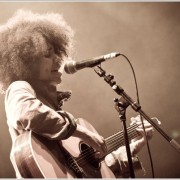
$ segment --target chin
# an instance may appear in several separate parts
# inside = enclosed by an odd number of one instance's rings
[[[57,85],[61,83],[63,81],[61,79],[57,79],[53,81],[52,80],[52,84],[57,86]]]

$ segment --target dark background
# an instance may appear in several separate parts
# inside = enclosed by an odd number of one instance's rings
[[[153,3],[144,2],[128,3],[119,2],[101,3],[93,2],[79,3],[47,2],[0,2],[0,24],[4,23],[17,9],[22,8],[28,9],[42,13],[49,11],[58,12],[63,14],[65,18],[76,32],[75,37],[76,42],[74,58],[78,61],[84,59],[105,54],[116,51],[126,55],[130,60],[135,70],[137,79],[141,103],[143,110],[151,117],[157,117],[162,123],[161,128],[171,137],[180,143],[180,86],[179,82],[180,76],[180,10],[180,3],[176,2],[169,3],[165,2]],[[121,129],[121,123],[114,107],[113,99],[118,96],[106,83],[103,79],[99,78],[92,69],[87,68],[72,75],[63,74],[63,82],[59,89],[63,90],[67,90],[71,89],[73,92],[71,100],[65,104],[65,109],[69,111],[77,117],[84,117],[106,138]],[[153,138],[150,142],[150,145],[156,178],[180,178],[180,154],[156,131]],[[11,140],[8,131],[4,109],[4,98],[1,94],[0,101],[0,178],[15,178],[14,171],[9,160],[9,154],[11,146]],[[136,96],[135,85],[131,69],[126,60],[122,57],[118,57],[102,64],[102,66],[107,72],[113,74],[117,83],[124,88],[127,93],[135,100]],[[138,174],[137,177],[150,178],[152,177],[149,157],[145,146],[139,154],[139,156],[146,170],[146,175]],[[127,111],[128,124],[131,116],[138,115],[129,107]]]

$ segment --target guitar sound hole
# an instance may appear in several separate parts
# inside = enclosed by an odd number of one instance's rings
[[[92,168],[99,169],[100,167],[100,163],[99,159],[95,158],[95,152],[93,148],[88,146],[87,144],[83,143],[81,143],[80,145],[81,155],[80,153],[81,158],[83,156],[85,161],[90,165],[94,167]]]

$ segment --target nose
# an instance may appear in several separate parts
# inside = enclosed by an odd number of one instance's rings
[[[53,65],[57,67],[55,68],[58,68],[60,72],[63,71],[64,67],[64,60],[60,57],[58,55],[54,55],[53,60]]]
[[[59,65],[60,68],[61,61],[60,57],[56,55],[54,55],[53,60],[53,64],[57,65],[55,66]]]
[[[54,54],[53,59],[54,63],[59,62],[60,61],[60,57],[58,55]]]
[[[65,62],[62,60],[59,65],[60,65],[59,70],[59,72],[63,73],[64,71]]]

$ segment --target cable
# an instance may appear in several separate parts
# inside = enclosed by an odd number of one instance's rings
[[[146,142],[147,147],[150,160],[151,167],[152,171],[152,176],[154,179],[154,169],[153,165],[152,158],[150,150],[149,143],[147,139],[147,137],[145,131],[145,129],[142,116],[141,117],[141,113],[140,116],[144,132],[145,133]],[[140,101],[138,89],[136,77],[134,69],[130,61],[124,54],[120,54],[120,56],[123,56],[128,62],[130,66],[133,73],[133,75],[135,83],[136,90],[137,100],[137,101],[140,106]]]

